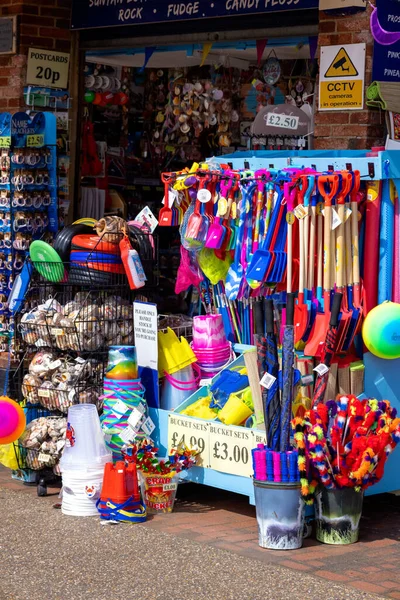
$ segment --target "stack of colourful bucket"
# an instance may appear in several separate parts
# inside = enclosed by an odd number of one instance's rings
[[[101,519],[114,521],[135,522],[144,522],[147,517],[146,509],[141,502],[136,467],[134,463],[127,465],[121,460],[114,465],[108,462],[105,466],[103,482],[100,498],[97,503],[97,507],[100,514]]]
[[[138,431],[132,433],[128,420],[133,410],[138,409],[145,418],[147,414],[147,404],[144,398],[145,391],[138,376],[138,366],[135,346],[112,346],[109,350],[109,359],[104,381],[104,408],[101,422],[107,445],[112,452],[114,460],[121,460],[122,456],[121,450],[123,445],[137,438],[146,437]],[[132,439],[126,437],[131,431]]]
[[[193,337],[192,348],[197,358],[201,372],[202,378],[212,378],[231,362],[232,349],[230,344],[227,340],[224,329],[222,317],[219,313],[215,315],[207,315],[194,317],[193,322]]]

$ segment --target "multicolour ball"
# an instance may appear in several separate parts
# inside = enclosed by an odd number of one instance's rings
[[[383,359],[395,359],[400,358],[400,304],[391,302],[384,302],[373,309],[369,312],[364,322],[362,330],[362,335],[365,345],[370,352],[376,356]]]

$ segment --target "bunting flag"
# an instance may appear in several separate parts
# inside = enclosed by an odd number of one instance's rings
[[[313,61],[316,55],[316,54],[318,43],[318,36],[312,36],[310,38],[309,36],[309,41],[310,57]]]
[[[156,49],[156,47],[145,47],[145,59],[144,64],[139,70],[140,73],[143,73],[150,59],[154,53]]]
[[[200,65],[201,67],[205,65],[204,64],[210,52],[213,45],[213,43],[211,42],[207,42],[203,44],[202,59]]]
[[[257,60],[258,66],[260,66],[263,54],[268,41],[268,40],[264,39],[266,40],[258,40],[256,41],[257,55]]]

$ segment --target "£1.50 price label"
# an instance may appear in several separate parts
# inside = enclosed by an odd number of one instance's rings
[[[209,422],[200,422],[196,420],[178,415],[174,415],[170,414],[168,421],[168,452],[172,449],[176,449],[181,443],[193,448],[197,447],[199,451],[199,456],[197,462],[197,466],[205,467],[209,467]]]
[[[251,451],[254,446],[254,441],[252,432],[248,429],[230,426],[225,426],[221,424],[210,423],[210,465],[212,469],[231,474],[247,477],[251,477],[253,473]]]

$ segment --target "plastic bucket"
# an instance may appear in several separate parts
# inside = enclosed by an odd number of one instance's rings
[[[170,477],[165,475],[149,474],[139,471],[139,478],[141,486],[142,498],[147,510],[147,514],[170,513],[174,510],[173,509],[178,485],[179,477],[178,473]]]
[[[226,344],[226,335],[224,329],[222,315],[220,314],[213,315],[209,315],[197,316],[193,318],[193,349],[198,348],[217,348]]]
[[[320,488],[316,495],[316,534],[317,540],[325,544],[338,545],[345,545],[357,542],[359,537],[359,525],[361,517],[363,504],[363,492],[354,490],[354,488],[332,489]]]
[[[219,420],[223,422],[226,425],[239,425],[245,421],[249,417],[253,414],[253,410],[248,407],[237,395],[231,394],[228,400],[218,415]]]
[[[305,514],[305,505],[301,496],[300,483],[278,483],[254,481],[256,512],[259,534],[259,547],[278,550],[289,550],[301,548],[303,541]]]
[[[193,394],[198,389],[199,377],[195,375],[192,366],[188,366],[177,372],[172,376],[166,374],[163,384],[160,403],[161,409],[166,410],[173,410]]]

